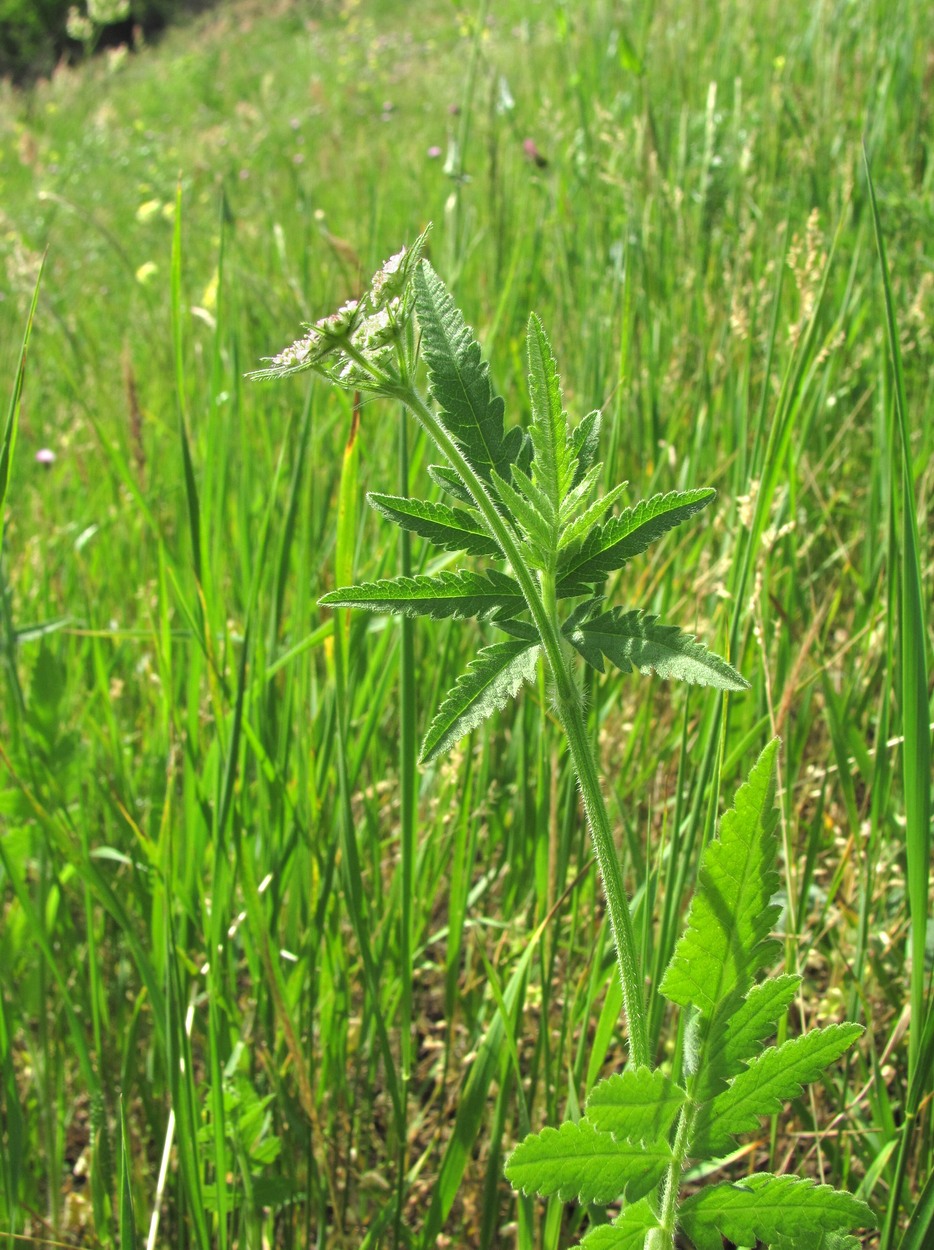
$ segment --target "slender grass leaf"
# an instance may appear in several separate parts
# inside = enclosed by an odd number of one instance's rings
[[[774,804],[775,783],[774,769],[779,739],[774,739],[761,754],[744,785],[738,790],[734,807],[723,815],[718,837],[708,844],[699,866],[699,884],[691,904],[685,929],[662,981],[661,994],[683,1007],[696,1006],[709,1018],[720,1003],[737,992],[745,993],[758,971],[769,961],[778,944],[767,939],[779,909],[770,902],[779,884],[774,865],[776,846],[773,834],[777,817]]]
[[[556,363],[540,320],[533,313],[528,322],[527,345],[529,368],[529,391],[533,417],[529,432],[533,449],[532,476],[535,484],[549,500],[553,516],[558,515],[561,504],[572,484],[577,461],[569,442],[568,421],[563,405]]]
[[[136,1250],[138,1243],[132,1190],[129,1142],[123,1098],[121,1094],[119,1101],[118,1127],[119,1131],[119,1152],[118,1185],[119,1190],[118,1211],[119,1244],[122,1250]]]
[[[724,1153],[731,1147],[731,1136],[756,1129],[760,1116],[778,1113],[785,1101],[799,1096],[804,1085],[813,1081],[848,1049],[864,1030],[858,1024],[835,1024],[795,1037],[776,1047],[770,1047],[752,1059],[747,1068],[738,1074],[726,1089],[699,1111],[692,1143],[692,1153],[697,1157],[715,1157]]]
[[[505,1173],[514,1188],[547,1197],[556,1196],[562,1201],[577,1200],[582,1203],[606,1203],[624,1195],[632,1202],[644,1196],[661,1180],[671,1159],[671,1148],[663,1141],[650,1144],[619,1141],[610,1133],[600,1132],[585,1119],[577,1123],[565,1122],[558,1129],[546,1128],[541,1133],[529,1135],[514,1149],[506,1163]]]
[[[812,1245],[826,1232],[846,1232],[855,1227],[875,1227],[875,1216],[866,1204],[849,1194],[797,1177],[761,1174],[747,1178],[740,1184],[722,1184],[705,1188],[688,1197],[680,1206],[679,1216],[683,1229],[700,1250],[722,1250],[721,1234],[739,1245],[754,1245],[759,1240],[769,1244],[782,1237],[813,1238]]]
[[[581,1241],[582,1250],[643,1250],[647,1232],[661,1227],[648,1199],[642,1199],[637,1202],[628,1204],[612,1224],[598,1226],[590,1230]]]
[[[666,1134],[687,1095],[682,1089],[659,1069],[642,1068],[629,1068],[598,1083],[587,1099],[587,1119],[599,1130],[633,1142],[657,1140]]]
[[[410,578],[400,577],[340,588],[323,596],[319,601],[323,606],[343,608],[352,607],[372,611],[436,617],[477,617],[481,619],[498,615],[512,615],[526,607],[518,582],[494,569],[484,574],[467,571],[443,572],[436,576],[421,575]]]
[[[671,529],[682,523],[711,503],[716,496],[716,491],[710,487],[685,491],[675,491],[642,501],[611,519],[592,532],[577,550],[569,551],[559,563],[558,593],[563,596],[584,593],[581,588],[604,579]]]
[[[422,260],[414,275],[415,304],[422,335],[422,351],[428,368],[431,393],[441,411],[444,424],[455,438],[477,473],[489,483],[493,469],[508,478],[510,465],[516,461],[524,441],[522,430],[516,428],[506,434],[504,430],[504,401],[494,394],[489,376],[489,366],[482,358],[480,348],[442,281],[427,261]]]
[[[920,1195],[898,1248],[898,1250],[927,1250],[934,1242],[934,1170],[929,1175]]]
[[[498,544],[487,532],[475,514],[440,503],[379,494],[369,493],[366,498],[373,508],[406,531],[412,532],[446,550],[462,551],[479,556],[501,555]]]
[[[421,751],[421,762],[427,763],[443,753],[517,694],[523,683],[533,680],[539,649],[527,641],[500,642],[482,649],[442,704],[424,740]]]
[[[0,539],[3,531],[3,509],[8,488],[11,468],[16,440],[21,399],[25,376],[28,348],[36,312],[45,260],[43,256],[34,288],[16,368],[15,377],[0,445]]]
[[[625,674],[635,669],[644,674],[655,672],[665,679],[675,679],[725,690],[740,690],[748,688],[748,683],[732,666],[675,626],[662,624],[653,616],[637,611],[612,608],[585,622],[565,630],[566,635],[587,662],[600,672],[604,672],[604,656]]]
[[[867,156],[865,162],[873,224],[883,283],[886,331],[894,382],[894,409],[898,424],[901,453],[901,553],[899,591],[899,635],[898,660],[904,740],[902,755],[905,799],[907,888],[911,926],[911,1027],[909,1037],[909,1073],[916,1068],[925,1015],[932,1005],[925,991],[926,974],[925,945],[929,913],[931,830],[931,743],[925,607],[930,601],[930,592],[925,593],[921,545],[911,457],[911,434],[902,360],[889,269],[875,190]],[[891,458],[893,480],[897,476],[895,455]],[[894,429],[889,435],[894,449]]]

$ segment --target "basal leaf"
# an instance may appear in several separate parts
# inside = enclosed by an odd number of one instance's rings
[[[647,1198],[627,1204],[621,1213],[611,1224],[598,1226],[590,1230],[581,1241],[582,1250],[643,1250],[646,1233],[659,1227],[658,1220]]]
[[[643,501],[612,518],[593,531],[578,549],[570,550],[559,564],[558,594],[564,596],[584,593],[583,588],[601,581],[670,530],[707,506],[717,496],[713,488],[701,488],[682,492],[675,491]]]
[[[540,1133],[527,1136],[513,1151],[506,1163],[505,1172],[513,1187],[527,1193],[536,1192],[545,1197],[556,1196],[563,1201],[578,1200],[582,1203],[606,1203],[622,1196],[633,1202],[650,1192],[661,1179],[671,1159],[671,1152],[667,1142],[635,1144],[615,1139],[611,1134],[599,1132],[585,1119],[578,1123],[566,1122],[558,1129],[546,1128]]]
[[[533,679],[539,648],[526,641],[499,642],[482,649],[442,704],[423,742],[420,762],[427,763],[447,751],[460,739],[516,695],[522,684]]]
[[[370,493],[367,498],[371,506],[403,529],[413,532],[445,550],[461,551],[480,556],[500,555],[500,551],[497,543],[486,531],[477,516],[459,508],[453,508],[441,503]]]
[[[612,608],[564,632],[588,663],[600,671],[604,671],[604,656],[626,674],[635,668],[645,675],[655,671],[662,678],[677,679],[725,690],[742,690],[749,685],[732,666],[675,626],[661,624],[656,617],[636,611]]]
[[[845,1233],[854,1227],[876,1227],[875,1217],[867,1205],[851,1195],[798,1177],[758,1174],[735,1184],[726,1183],[707,1187],[689,1196],[680,1206],[679,1217],[683,1229],[700,1250],[722,1250],[721,1234],[740,1246],[756,1245],[757,1239],[768,1245],[783,1238],[799,1240],[801,1245],[818,1244],[821,1236],[833,1232]]]
[[[533,417],[529,432],[533,448],[532,475],[535,484],[549,500],[553,517],[557,517],[562,503],[572,483],[577,462],[569,442],[567,414],[563,409],[557,366],[540,320],[533,313],[528,323],[527,342],[529,366],[529,388]]]
[[[801,978],[794,974],[785,974],[754,985],[732,1013],[718,1012],[706,1041],[706,1059],[692,1092],[699,1101],[705,1101],[722,1088],[725,1081],[743,1070],[745,1064],[759,1052],[760,1044],[774,1034],[777,1025],[795,996]]]
[[[776,845],[773,833],[777,817],[774,806],[774,767],[779,739],[774,739],[764,750],[737,795],[734,808],[723,815],[718,836],[705,848],[698,874],[698,885],[689,912],[685,929],[659,988],[666,998],[684,1007],[695,1006],[709,1018],[724,999],[746,993],[757,973],[769,960],[777,945],[767,939],[779,909],[770,903],[779,883],[774,868]]]
[[[692,1152],[695,1157],[717,1157],[732,1148],[731,1136],[757,1129],[760,1117],[780,1111],[784,1102],[800,1095],[803,1086],[813,1081],[843,1054],[863,1032],[862,1026],[855,1024],[839,1024],[812,1031],[761,1052],[736,1076],[725,1090],[702,1107],[698,1115],[692,1140]]]
[[[634,1142],[658,1140],[666,1135],[687,1094],[659,1069],[629,1068],[598,1083],[587,1098],[587,1119],[600,1131],[610,1132],[616,1137]]]
[[[482,359],[480,348],[442,281],[424,259],[414,273],[415,304],[422,335],[422,350],[428,369],[431,392],[440,410],[442,422],[454,437],[478,474],[489,482],[494,468],[504,477],[509,477],[509,467],[519,456],[524,440],[522,431],[517,427],[506,434],[504,428],[504,401],[493,392],[487,363]]]
[[[370,611],[424,615],[440,618],[453,616],[486,618],[501,615],[512,616],[526,607],[518,582],[494,569],[483,575],[469,571],[443,572],[436,576],[397,577],[338,589],[323,596],[319,601],[322,605],[332,607],[353,607]]]

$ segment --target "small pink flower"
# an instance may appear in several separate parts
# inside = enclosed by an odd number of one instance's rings
[[[427,157],[432,160],[440,158],[442,154],[442,148],[436,145],[432,145],[427,150]]]
[[[548,162],[547,160],[538,149],[537,146],[532,138],[526,138],[523,143],[523,150],[526,158],[540,168],[547,166]]]
[[[54,451],[49,448],[40,448],[35,454],[35,460],[37,463],[47,467],[51,466],[56,461],[56,455]]]

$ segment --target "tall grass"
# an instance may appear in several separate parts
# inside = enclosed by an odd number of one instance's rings
[[[354,292],[361,275],[433,219],[434,259],[479,330],[510,412],[522,418],[522,340],[531,307],[550,326],[570,406],[604,409],[607,482],[630,477],[635,496],[707,480],[722,496],[708,525],[639,565],[633,597],[697,628],[755,682],[730,708],[605,676],[590,689],[589,726],[604,758],[645,967],[662,969],[721,799],[771,732],[782,732],[786,961],[806,975],[801,1021],[859,1012],[869,1030],[850,1072],[762,1135],[761,1155],[863,1190],[897,1240],[931,1172],[929,958],[923,948],[924,728],[933,717],[918,665],[930,648],[930,620],[898,613],[913,584],[923,610],[931,588],[931,167],[925,149],[924,7],[918,3],[695,6],[491,6],[487,14],[410,6],[227,6],[204,25],[110,69],[106,60],[5,99],[0,114],[0,363],[12,399],[0,590],[4,667],[0,809],[0,1227],[10,1235],[122,1245],[156,1232],[154,1245],[397,1245],[569,1246],[576,1235],[560,1204],[515,1203],[501,1179],[501,1157],[521,1132],[568,1113],[623,1052],[610,946],[547,687],[412,783],[411,740],[463,664],[464,633],[324,617],[314,605],[345,565],[359,578],[424,566],[426,552],[387,550],[360,496],[422,472],[426,450],[417,434],[399,452],[396,415],[302,386],[246,386],[241,377],[299,325]],[[882,288],[859,141],[866,134],[891,278]],[[23,382],[17,365],[40,257],[49,248]],[[650,1020],[651,1044],[665,1056],[668,1021]]]

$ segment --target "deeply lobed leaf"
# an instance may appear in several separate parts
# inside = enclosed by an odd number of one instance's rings
[[[675,491],[644,500],[609,520],[591,532],[578,548],[570,548],[563,555],[558,568],[558,594],[564,596],[586,593],[588,587],[602,582],[612,572],[623,567],[626,562],[646,549],[651,543],[707,506],[717,495],[711,487],[686,491]]]
[[[837,1060],[863,1032],[862,1026],[848,1023],[831,1025],[789,1040],[777,1047],[770,1047],[757,1056],[736,1076],[725,1090],[703,1106],[698,1115],[692,1140],[692,1153],[697,1157],[717,1157],[732,1148],[732,1136],[756,1129],[759,1117],[779,1112],[784,1102],[799,1095],[804,1085],[818,1078],[826,1067]]]
[[[655,671],[662,678],[677,679],[725,690],[742,690],[749,685],[732,666],[676,627],[659,623],[656,617],[632,610],[613,608],[580,623],[575,617],[564,632],[585,660],[600,672],[604,672],[604,656],[626,674],[635,668],[645,675]]]
[[[435,618],[512,616],[526,608],[519,584],[512,578],[495,570],[482,574],[467,571],[445,572],[435,576],[398,577],[341,588],[324,595],[319,601],[323,606],[348,608],[353,607],[371,611],[430,616]]]
[[[476,514],[440,503],[374,493],[366,496],[370,504],[385,517],[404,529],[412,532],[446,550],[460,551],[479,556],[501,555],[499,546],[486,530]]]
[[[421,762],[427,763],[448,750],[458,741],[516,695],[522,684],[534,678],[539,648],[527,641],[500,642],[482,649],[441,705],[428,731],[421,749]]]
[[[533,419],[529,431],[534,453],[532,465],[534,483],[550,503],[552,515],[556,518],[573,481],[577,463],[570,444],[567,415],[564,411],[556,363],[540,320],[533,313],[528,323],[527,342],[529,369],[529,389]]]
[[[736,1184],[726,1183],[707,1187],[690,1196],[681,1204],[679,1216],[683,1228],[699,1250],[722,1250],[721,1235],[740,1245],[755,1245],[758,1239],[768,1245],[785,1239],[800,1240],[801,1246],[818,1244],[822,1235],[846,1232],[855,1227],[875,1227],[875,1217],[867,1205],[850,1194],[797,1177],[758,1174]]]
[[[727,998],[745,994],[760,969],[768,962],[777,944],[768,940],[778,909],[770,903],[779,883],[774,868],[776,848],[773,832],[777,818],[774,805],[774,768],[778,742],[775,738],[763,751],[737,795],[734,807],[723,815],[718,836],[706,847],[699,870],[699,883],[690,907],[685,931],[679,941],[660,987],[663,996],[683,1007],[695,1006],[709,1018]]]
[[[721,1089],[726,1081],[744,1069],[746,1062],[757,1054],[762,1043],[774,1034],[776,1026],[793,999],[802,978],[794,974],[784,974],[764,981],[752,987],[744,998],[739,1001],[734,1010],[717,1012],[705,1039],[706,1059],[698,1073],[692,1093],[700,1101],[706,1101]]]
[[[422,351],[428,367],[430,390],[439,408],[444,425],[454,437],[478,474],[489,483],[493,469],[508,478],[510,465],[517,460],[524,441],[522,430],[516,428],[506,433],[504,429],[504,401],[493,392],[487,363],[482,359],[481,350],[445,285],[427,261],[423,260],[414,273],[415,306],[422,334]]]
[[[540,1133],[528,1136],[512,1151],[504,1170],[514,1188],[548,1197],[557,1196],[562,1202],[576,1199],[582,1203],[606,1203],[622,1196],[633,1202],[648,1193],[662,1178],[671,1159],[671,1149],[664,1140],[649,1144],[620,1141],[609,1133],[600,1132],[585,1119],[577,1123],[566,1122],[557,1129],[547,1128]]]
[[[641,1067],[629,1068],[598,1083],[587,1098],[587,1119],[600,1130],[633,1142],[659,1140],[667,1133],[687,1095],[681,1088],[660,1070]]]
[[[621,1213],[611,1224],[598,1226],[590,1230],[581,1241],[582,1250],[643,1250],[646,1235],[649,1231],[659,1228],[658,1220],[648,1200],[643,1198],[637,1202],[627,1204]]]

